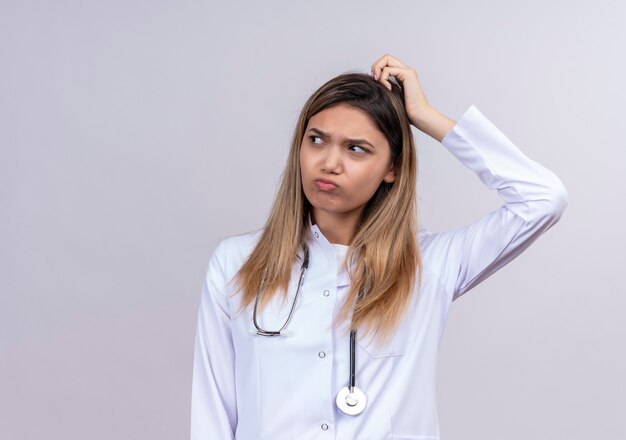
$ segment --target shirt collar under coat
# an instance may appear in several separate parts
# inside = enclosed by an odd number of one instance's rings
[[[307,244],[309,247],[309,265],[307,271],[313,274],[326,274],[332,271],[337,274],[337,259],[335,251],[332,245],[323,234],[316,224],[312,224],[310,212],[307,219]],[[342,270],[337,276],[337,287],[344,287],[350,285],[350,280],[346,270]],[[302,261],[304,252],[301,248],[298,252],[298,261]]]

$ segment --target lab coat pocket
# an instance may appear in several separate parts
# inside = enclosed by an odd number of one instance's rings
[[[373,358],[375,359],[402,356],[407,352],[408,340],[408,332],[406,328],[406,321],[403,321],[389,338],[386,342],[381,342],[374,332],[361,335],[357,332],[357,341],[361,348]]]

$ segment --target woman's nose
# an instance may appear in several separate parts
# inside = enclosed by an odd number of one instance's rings
[[[326,149],[326,153],[322,161],[322,169],[328,172],[332,171],[336,172],[340,170],[342,161],[341,152],[339,147],[333,146]]]

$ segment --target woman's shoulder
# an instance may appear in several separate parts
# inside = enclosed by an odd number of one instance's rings
[[[418,231],[418,241],[423,265],[433,271],[438,273],[438,268],[446,261],[446,253],[445,244],[441,242],[439,235],[442,235],[421,227]]]
[[[239,267],[247,258],[255,247],[263,232],[263,228],[235,235],[227,236],[221,239],[214,251],[214,256],[219,259],[226,268],[234,269]]]
[[[261,228],[255,230],[234,235],[227,236],[221,239],[217,247],[222,247],[231,249],[234,248],[244,248],[253,247],[257,243],[265,229]]]
[[[421,249],[423,250],[423,248],[428,246],[432,232],[424,228],[420,227],[417,234],[418,243]]]

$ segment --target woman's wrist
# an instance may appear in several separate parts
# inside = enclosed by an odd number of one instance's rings
[[[410,120],[413,125],[421,131],[437,140],[437,141],[441,142],[446,135],[453,129],[457,122],[436,110],[433,106],[428,106],[413,115]]]

